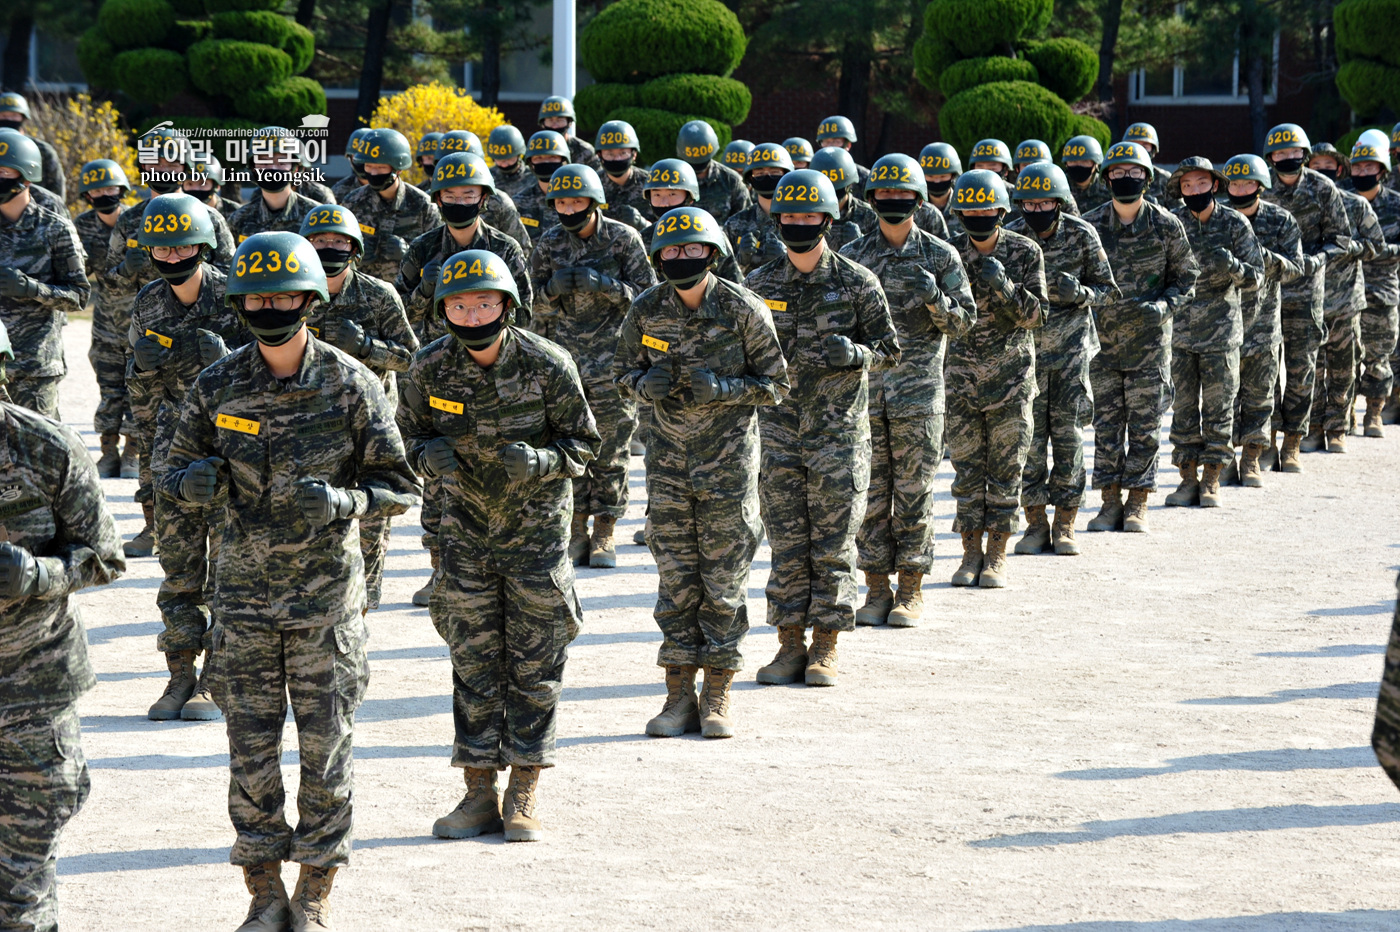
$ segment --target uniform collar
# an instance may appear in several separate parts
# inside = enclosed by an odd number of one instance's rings
[[[824,276],[829,273],[835,262],[835,251],[828,240],[816,266],[811,273],[803,273],[794,266],[790,260],[786,260],[782,263],[784,267],[784,281],[805,281]]]
[[[451,336],[453,351],[460,355],[459,369],[469,382],[490,380],[498,382],[506,378],[514,376],[519,366],[519,338],[514,332],[514,327],[508,325],[503,330],[502,344],[496,361],[489,367],[483,367],[470,357],[470,353],[455,336]]]
[[[327,352],[324,344],[312,333],[308,333],[308,343],[299,368],[286,387],[299,390],[316,389],[320,383],[318,372],[321,366],[321,359]],[[250,389],[254,391],[271,392],[279,392],[284,390],[283,381],[272,374],[255,341],[249,348],[254,358],[251,363]]]

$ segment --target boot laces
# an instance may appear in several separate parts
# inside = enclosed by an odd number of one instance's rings
[[[330,909],[327,899],[330,885],[326,871],[320,868],[313,868],[306,877],[299,903],[302,913],[310,920],[321,921],[328,917]]]
[[[721,679],[717,675],[705,684],[705,707],[713,714],[727,716],[730,700],[729,691],[723,688]]]
[[[533,780],[517,779],[509,789],[512,805],[516,813],[522,816],[532,817],[534,808],[534,797],[533,790],[534,784]]]
[[[249,891],[253,898],[247,918],[252,918],[261,913],[274,903],[277,899],[273,874],[261,864],[247,869],[246,879]]]

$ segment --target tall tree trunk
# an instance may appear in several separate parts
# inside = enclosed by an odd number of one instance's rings
[[[1239,44],[1241,63],[1244,67],[1253,147],[1251,151],[1262,152],[1268,126],[1264,97],[1265,92],[1264,83],[1265,69],[1270,60],[1272,29],[1267,35],[1260,35],[1263,30],[1257,8],[1251,1],[1242,5],[1242,15],[1239,31]]]
[[[295,16],[295,21],[305,28],[314,30],[314,20],[316,4],[316,0],[299,0]],[[316,67],[314,56],[313,61],[304,74],[308,78],[316,78]]]
[[[838,112],[852,120],[858,140],[853,146],[852,155],[858,162],[862,162],[866,148],[865,117],[869,94],[872,60],[871,52],[866,46],[858,45],[846,49],[842,57],[841,70],[838,82]]]
[[[1099,101],[1108,105],[1108,116],[1115,124],[1121,124],[1121,111],[1114,100],[1113,79],[1116,45],[1121,19],[1123,0],[1102,0],[1099,10],[1103,29],[1099,52],[1099,72],[1097,85]],[[1123,129],[1122,125],[1117,125],[1115,136],[1121,135]]]
[[[1332,139],[1339,135],[1347,121],[1346,116],[1348,109],[1336,88],[1335,77],[1338,68],[1334,42],[1332,13],[1335,3],[1330,0],[1324,0],[1312,6],[1313,24],[1314,73],[1310,78],[1315,90],[1312,116],[1308,128],[1312,138]]]
[[[370,9],[367,19],[367,38],[358,92],[357,115],[367,124],[377,106],[382,86],[386,45],[395,0],[384,0]]]
[[[31,40],[34,29],[34,18],[31,12],[23,11],[16,11],[9,17],[7,42],[4,52],[3,74],[0,74],[0,86],[6,89],[20,92],[24,91],[29,81]]]
[[[498,103],[501,84],[501,28],[500,21],[501,11],[498,4],[493,4],[486,12],[491,15],[490,24],[484,28],[480,37],[482,45],[481,78],[481,101],[485,106],[494,107]]]

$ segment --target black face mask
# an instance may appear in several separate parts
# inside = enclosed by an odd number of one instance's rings
[[[0,179],[0,204],[6,203],[18,195],[26,186],[24,179],[19,177],[7,178]]]
[[[190,189],[182,192],[206,204],[211,200],[217,189],[212,188],[206,190]]]
[[[391,172],[380,174],[367,174],[366,179],[368,185],[377,191],[382,191],[387,189],[392,186],[397,177],[396,172]]]
[[[193,256],[174,262],[165,262],[152,258],[152,264],[159,276],[172,286],[183,284],[191,278],[194,272],[203,260],[205,251],[202,249]]]
[[[620,176],[626,173],[633,163],[633,158],[629,156],[623,159],[603,159],[601,160],[606,173],[615,176]]]
[[[351,163],[352,173],[358,178],[362,180],[367,179],[368,175],[363,163],[356,162],[352,159]]]
[[[509,310],[504,308],[502,312],[494,321],[476,326],[458,325],[446,320],[446,326],[456,339],[468,349],[480,352],[491,347],[505,326]]]
[[[1095,166],[1066,166],[1064,170],[1069,180],[1076,185],[1082,185],[1088,182],[1095,170]]]
[[[781,239],[790,252],[801,254],[811,251],[819,244],[832,223],[830,216],[825,216],[819,225],[805,225],[789,223],[780,221],[778,225]]]
[[[1261,192],[1257,191],[1251,194],[1242,196],[1231,193],[1227,194],[1229,200],[1232,207],[1242,210],[1249,208],[1259,201]]]
[[[149,189],[157,194],[166,194],[173,193],[180,189],[182,182],[178,181],[156,181],[154,180],[147,183]]]
[[[1032,230],[1038,234],[1046,232],[1053,228],[1060,216],[1061,208],[1057,206],[1047,211],[1021,211],[1027,224]]]
[[[1340,168],[1335,168],[1329,169],[1315,168],[1314,170],[1335,183],[1338,179],[1340,174]]]
[[[1363,192],[1370,191],[1378,185],[1381,177],[1379,174],[1361,175],[1352,174],[1353,187],[1359,192]]]
[[[10,119],[0,119],[0,129],[9,129],[22,132],[23,118],[17,119]]]
[[[1130,203],[1139,199],[1142,195],[1147,185],[1147,178],[1140,178],[1124,177],[1109,180],[1109,185],[1115,200],[1121,203]]]
[[[971,239],[978,241],[989,239],[999,226],[1002,219],[1000,215],[984,216],[972,216],[965,214],[960,214],[960,221]]]
[[[946,194],[952,189],[953,181],[951,178],[945,181],[933,182],[928,182],[928,190],[931,196],[937,197],[941,197]]]
[[[1214,199],[1214,192],[1205,192],[1191,195],[1182,195],[1182,200],[1187,207],[1194,213],[1199,213],[1205,210]]]
[[[591,204],[586,210],[571,214],[565,214],[555,210],[560,224],[567,232],[576,234],[585,228],[593,217],[596,211],[596,205]]]
[[[710,267],[713,257],[691,258],[681,256],[674,259],[659,259],[660,271],[664,278],[677,289],[687,289],[698,283],[704,276]]]
[[[255,182],[260,189],[273,193],[284,191],[291,185],[289,177],[277,178],[284,172],[267,170],[257,170]]]
[[[450,227],[456,229],[462,229],[468,227],[477,220],[483,205],[480,201],[475,203],[463,204],[445,203],[440,205],[440,212],[446,224]]]
[[[108,214],[114,211],[119,207],[121,199],[121,194],[116,195],[106,195],[88,198],[94,209],[103,214]]]
[[[304,301],[301,307],[283,311],[270,308],[254,311],[242,310],[241,315],[245,323],[258,342],[268,346],[280,346],[290,341],[300,329],[303,322],[310,313],[310,301]]]
[[[333,276],[338,274],[347,267],[354,256],[354,250],[331,247],[316,248],[317,254],[321,261],[324,270],[327,276]]]
[[[900,198],[874,198],[871,203],[881,220],[892,225],[899,225],[912,216],[918,208],[919,203],[917,198],[904,199]]]
[[[1276,171],[1281,175],[1295,175],[1299,173],[1303,166],[1303,158],[1289,158],[1287,159],[1277,160],[1272,163]]]
[[[771,199],[782,176],[768,175],[764,176],[752,175],[750,181],[751,185],[757,194],[767,199]]]
[[[531,162],[530,168],[538,180],[547,181],[551,178],[553,174],[563,163],[550,161],[542,162]]]

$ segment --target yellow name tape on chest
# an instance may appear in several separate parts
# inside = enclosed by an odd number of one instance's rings
[[[361,232],[367,235],[375,235],[377,228],[361,223],[359,225]]]
[[[173,339],[167,336],[162,335],[152,330],[146,329],[145,335],[153,338],[162,346],[170,349],[173,345]]]
[[[787,311],[787,301],[765,300],[766,304],[770,310],[779,311]]]
[[[216,419],[216,426],[227,429],[256,436],[260,431],[260,422],[253,420],[241,418],[225,414],[219,414]]]
[[[449,413],[456,414],[462,414],[464,411],[464,403],[444,399],[430,395],[429,400],[430,407]]]
[[[539,227],[539,221],[526,217],[520,217],[520,222],[524,225],[530,227]]]
[[[669,348],[669,343],[644,334],[640,340],[643,346],[662,352],[668,352]]]

